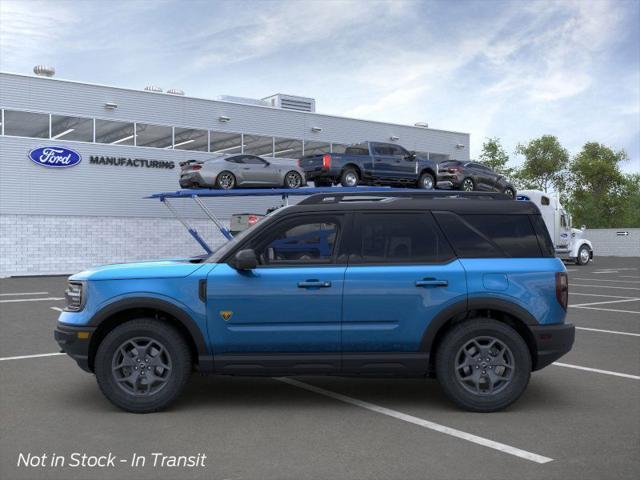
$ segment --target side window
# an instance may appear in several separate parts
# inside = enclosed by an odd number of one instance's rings
[[[434,216],[444,232],[446,236],[453,246],[457,254],[461,258],[498,258],[503,257],[506,255],[490,240],[484,234],[473,227],[460,217],[452,212],[434,212]]]
[[[392,149],[385,145],[375,145],[374,147],[374,151],[376,155],[384,155],[382,156],[392,155]]]
[[[277,228],[267,237],[258,240],[255,249],[261,265],[293,265],[326,264],[332,263],[340,226],[339,220],[334,217],[308,217],[286,222]]]
[[[389,146],[389,150],[391,151],[391,155],[398,157],[403,157],[403,158],[408,155],[408,152],[403,148],[399,146]]]
[[[419,212],[413,213],[363,213],[357,216],[351,248],[350,263],[364,264],[440,263],[448,261],[454,257],[453,251],[438,228],[430,214]]]
[[[543,206],[547,206],[550,205],[550,199],[548,197],[544,196],[542,196],[541,199],[541,203]]]
[[[230,157],[226,159],[227,162],[240,164],[244,163],[244,156],[233,156],[235,157]]]
[[[561,223],[561,227],[566,228],[567,226],[566,216],[564,214],[560,216]]]
[[[510,257],[525,258],[540,257],[541,253],[536,235],[528,215],[499,215],[477,214],[475,215],[462,215],[463,219],[465,220],[488,238],[489,238]]]
[[[262,159],[260,157],[248,155],[244,157],[244,162],[242,162],[246,164],[259,165],[266,165],[266,162]]]

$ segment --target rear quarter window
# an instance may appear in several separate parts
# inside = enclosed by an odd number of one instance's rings
[[[464,258],[498,258],[503,257],[526,258],[539,257],[543,256],[536,232],[528,215],[498,214],[478,214],[458,215],[451,212],[437,212],[436,217],[441,227],[454,247],[459,257]]]

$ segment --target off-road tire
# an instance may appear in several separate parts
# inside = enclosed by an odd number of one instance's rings
[[[476,412],[489,412],[502,410],[517,400],[522,394],[528,384],[531,372],[532,364],[530,352],[524,340],[516,330],[505,324],[496,320],[483,318],[477,318],[464,321],[456,325],[451,329],[437,346],[435,370],[437,379],[445,393],[455,404],[464,409]],[[458,376],[456,372],[456,363],[462,349],[475,338],[495,338],[509,349],[511,355],[514,369],[510,380],[502,389],[493,394],[487,393],[471,393]],[[481,373],[483,367],[474,363],[473,368],[479,368]]]
[[[126,411],[136,413],[148,413],[158,411],[166,408],[175,400],[184,388],[192,370],[192,360],[190,350],[186,341],[178,330],[166,323],[152,318],[140,318],[131,320],[119,325],[107,334],[98,347],[95,359],[95,373],[98,385],[108,400],[118,407]],[[113,365],[122,345],[129,341],[141,338],[147,338],[159,343],[164,347],[170,361],[170,367],[165,382],[158,392],[147,394],[139,394],[129,393],[118,383]],[[127,357],[135,362],[136,357]]]

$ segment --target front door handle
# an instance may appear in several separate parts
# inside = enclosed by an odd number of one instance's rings
[[[331,287],[331,283],[330,281],[309,280],[305,281],[298,282],[298,287],[301,288],[327,288]]]
[[[416,287],[444,287],[448,286],[448,281],[446,280],[440,280],[432,278],[424,278],[426,279],[416,281],[415,284]]]

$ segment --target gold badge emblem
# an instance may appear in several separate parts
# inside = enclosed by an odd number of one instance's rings
[[[232,317],[233,313],[232,311],[220,311],[220,317],[225,321],[227,321]]]

